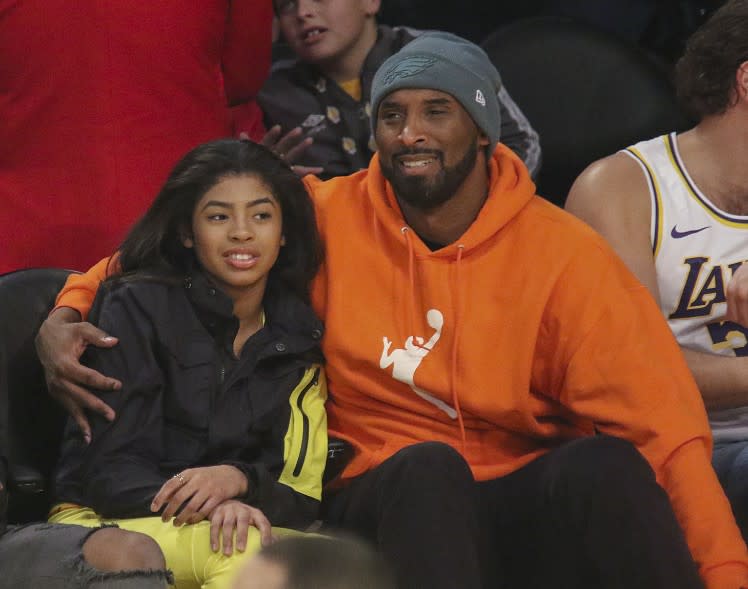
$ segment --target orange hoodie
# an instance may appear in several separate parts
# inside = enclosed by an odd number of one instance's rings
[[[668,494],[703,578],[710,589],[748,588],[748,554],[711,465],[711,437],[701,397],[656,303],[598,235],[578,220],[533,194],[534,186],[520,160],[500,144],[490,162],[490,193],[477,219],[457,242],[432,252],[406,224],[389,185],[383,178],[375,155],[368,170],[324,182],[309,177],[327,257],[313,292],[314,305],[327,326],[324,343],[331,400],[328,405],[330,434],[350,440],[357,452],[342,476],[351,478],[373,467],[407,445],[427,440],[445,441],[463,453],[479,481],[508,474],[570,438],[592,434],[595,430],[631,441],[649,461]],[[103,261],[84,277],[72,277],[57,303],[85,311],[98,279],[106,269]]]

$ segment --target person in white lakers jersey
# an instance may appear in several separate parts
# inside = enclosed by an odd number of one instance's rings
[[[631,269],[657,300],[681,347],[702,394],[710,418],[715,444],[713,464],[730,501],[744,538],[748,538],[748,327],[727,319],[727,313],[731,303],[727,286],[742,263],[748,259],[748,0],[730,0],[693,36],[675,69],[679,97],[700,122],[690,130],[644,141],[593,164],[579,176],[571,190],[566,208],[604,235]]]

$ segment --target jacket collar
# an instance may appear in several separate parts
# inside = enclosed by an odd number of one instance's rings
[[[276,350],[291,353],[300,353],[318,345],[323,333],[323,325],[310,307],[277,281],[271,278],[268,282],[263,300],[266,321],[263,329],[268,340],[273,343]],[[223,344],[232,343],[239,326],[238,320],[233,314],[233,303],[229,296],[216,286],[204,272],[195,266],[184,279],[184,291],[199,320],[212,337]]]

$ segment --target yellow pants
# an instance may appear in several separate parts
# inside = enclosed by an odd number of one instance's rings
[[[176,527],[171,521],[163,522],[159,516],[122,519],[104,519],[89,508],[66,508],[50,516],[49,522],[95,527],[104,524],[115,524],[123,529],[145,534],[153,538],[159,545],[165,557],[167,567],[173,572],[177,589],[231,589],[233,578],[242,565],[260,549],[260,535],[257,529],[250,526],[248,536],[246,549],[243,553],[235,550],[231,556],[225,556],[220,547],[218,552],[212,552],[210,545],[210,522],[206,520],[198,523]],[[280,528],[273,528],[273,536],[300,534],[301,532]]]

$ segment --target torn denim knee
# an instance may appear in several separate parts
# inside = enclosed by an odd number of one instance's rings
[[[88,532],[79,542],[77,553],[71,556],[70,568],[74,571],[73,581],[75,587],[90,589],[162,589],[168,585],[174,585],[174,580],[172,573],[167,569],[137,569],[112,572],[99,570],[88,563],[83,554],[83,546],[93,533],[106,528],[119,527],[113,524],[103,524],[102,526],[91,528]]]

